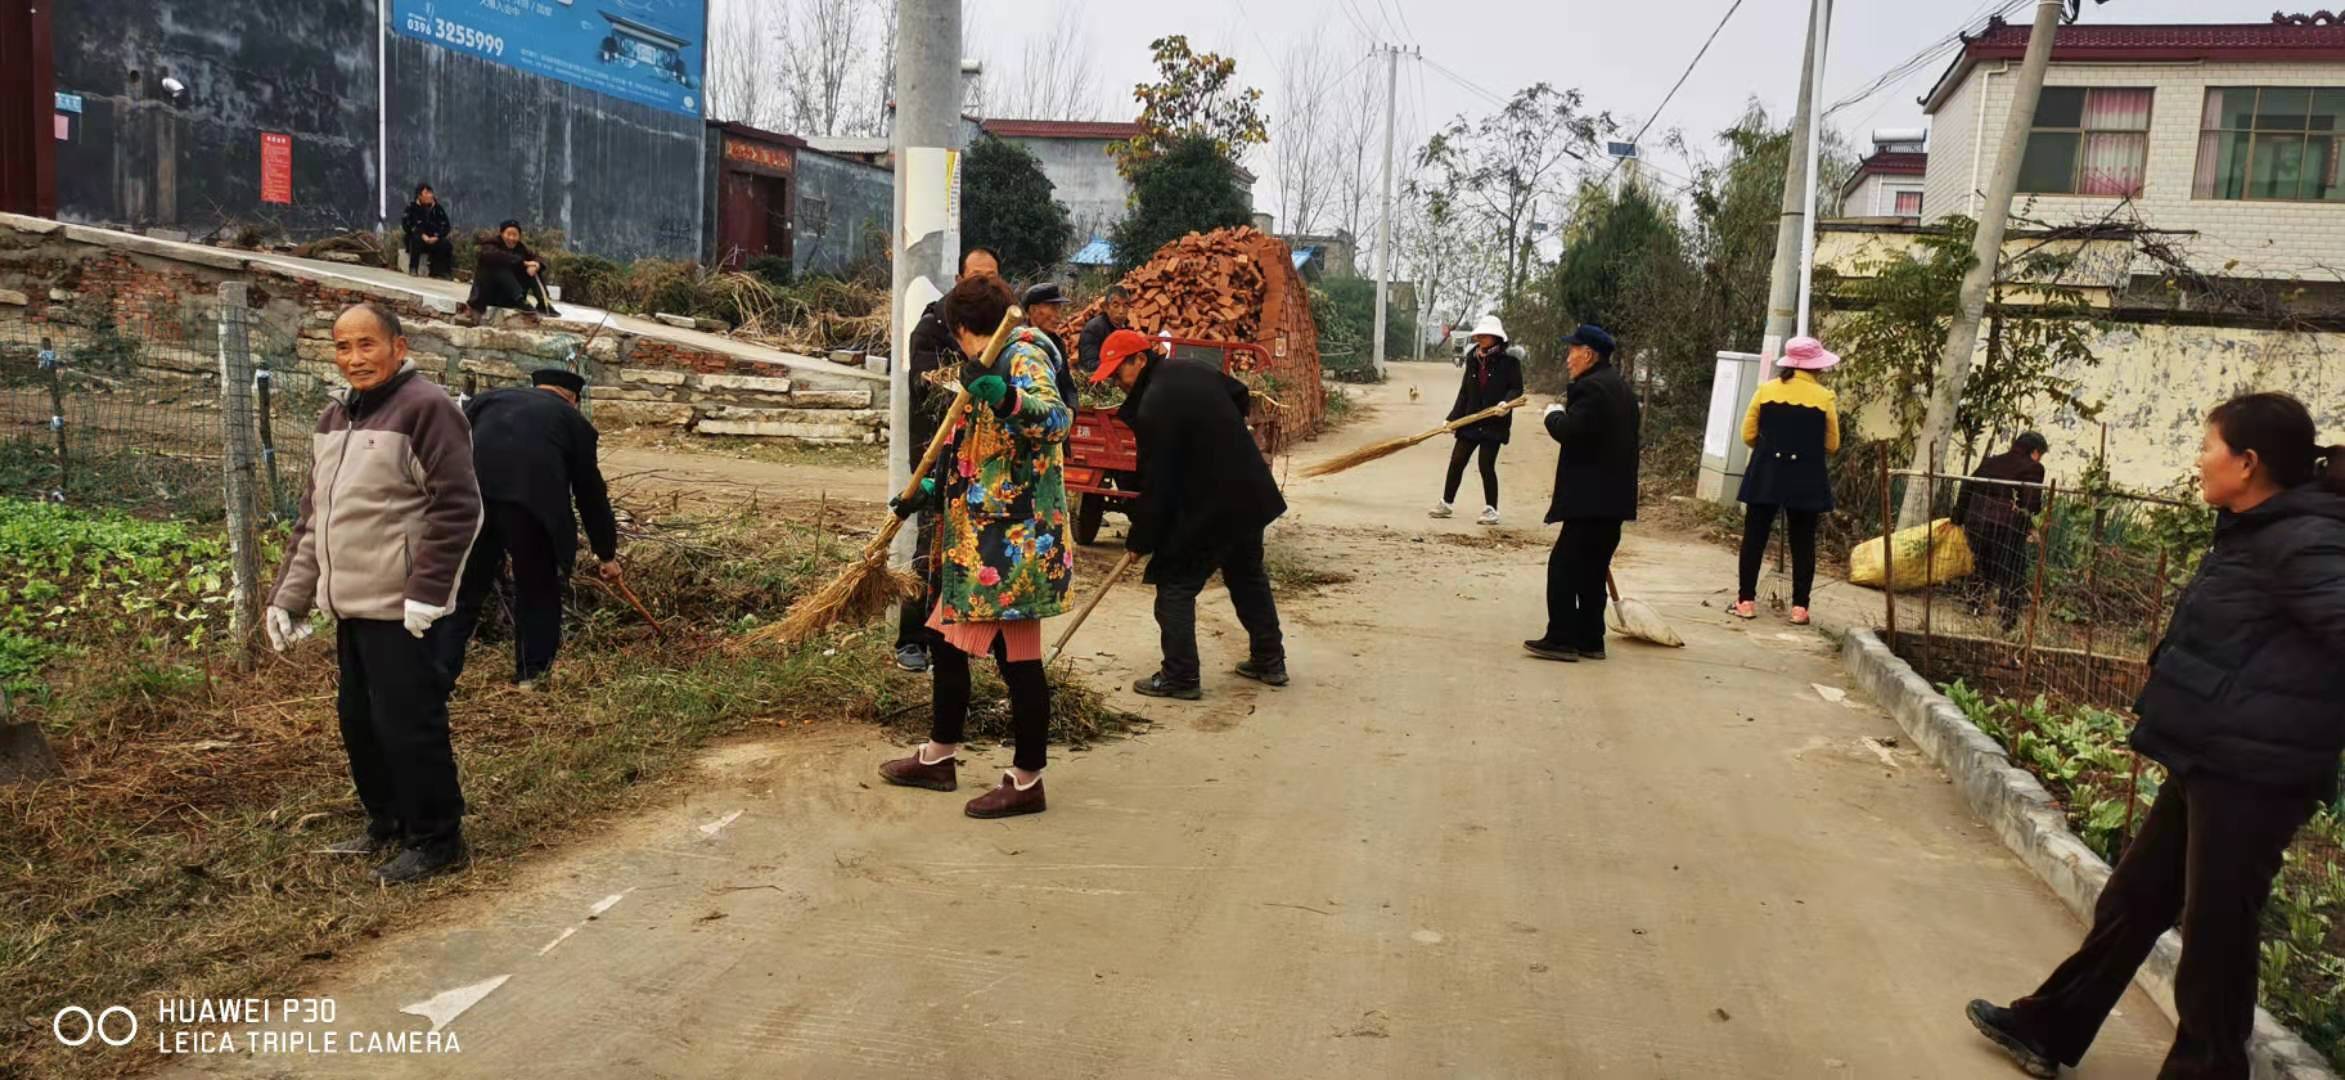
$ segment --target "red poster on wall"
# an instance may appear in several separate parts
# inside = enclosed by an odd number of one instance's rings
[[[261,198],[264,203],[292,204],[292,139],[290,135],[264,132],[261,136]]]

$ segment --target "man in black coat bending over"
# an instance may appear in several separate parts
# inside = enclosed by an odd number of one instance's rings
[[[551,668],[561,643],[562,587],[576,561],[581,520],[605,581],[618,582],[623,575],[616,559],[617,525],[597,458],[598,432],[576,407],[586,386],[580,375],[559,367],[533,372],[532,387],[494,390],[471,399],[463,410],[471,423],[475,463],[484,505],[483,524],[466,566],[455,608],[440,631],[440,659],[451,683],[461,674],[467,648],[508,554],[512,562],[516,664],[514,682],[524,689],[536,689]]]
[[[1563,525],[1549,563],[1547,589],[1548,625],[1545,635],[1524,645],[1534,657],[1563,662],[1603,659],[1608,573],[1625,522],[1636,519],[1640,440],[1640,410],[1628,384],[1611,362],[1615,340],[1598,326],[1582,324],[1567,341],[1570,382],[1564,404],[1550,404],[1545,411],[1544,428],[1561,445],[1554,496],[1546,522]]]
[[[1218,568],[1250,643],[1250,658],[1235,669],[1239,675],[1278,687],[1288,683],[1282,635],[1264,559],[1264,529],[1287,508],[1245,419],[1251,395],[1245,385],[1204,362],[1163,357],[1150,350],[1150,340],[1136,331],[1118,330],[1103,341],[1095,384],[1112,378],[1128,392],[1123,413],[1136,435],[1141,486],[1126,547],[1133,553],[1152,556],[1144,579],[1157,588],[1155,608],[1164,656],[1160,672],[1138,681],[1133,689],[1144,696],[1196,700],[1202,697],[1195,613],[1196,598]]]

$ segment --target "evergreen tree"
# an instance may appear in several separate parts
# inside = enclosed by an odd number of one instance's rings
[[[983,246],[998,253],[1003,275],[1013,281],[1030,283],[1049,274],[1071,250],[1075,234],[1068,209],[1054,199],[1054,188],[1036,157],[1024,147],[988,135],[978,139],[962,159],[962,247]]]

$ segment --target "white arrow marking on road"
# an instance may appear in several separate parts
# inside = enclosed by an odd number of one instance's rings
[[[436,1033],[503,985],[511,977],[508,973],[468,986],[443,992],[425,1001],[401,1007],[401,1012],[425,1017],[431,1021],[431,1031]]]

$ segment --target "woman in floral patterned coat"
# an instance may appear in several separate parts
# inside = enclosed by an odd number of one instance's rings
[[[970,657],[991,653],[1011,696],[1015,762],[998,787],[966,805],[971,817],[990,818],[1042,812],[1046,805],[1041,781],[1051,702],[1043,667],[1042,619],[1065,612],[1074,561],[1062,460],[1073,411],[1059,396],[1051,360],[1039,346],[1020,338],[1002,350],[989,370],[965,363],[961,376],[973,401],[935,475],[923,480],[923,495],[942,503],[936,549],[941,578],[938,602],[927,623],[950,647],[937,649],[933,664],[932,736],[911,756],[882,764],[881,775],[894,784],[952,792],[970,697]],[[939,310],[965,356],[979,356],[1014,300],[1006,283],[988,275],[963,281],[944,297]]]

